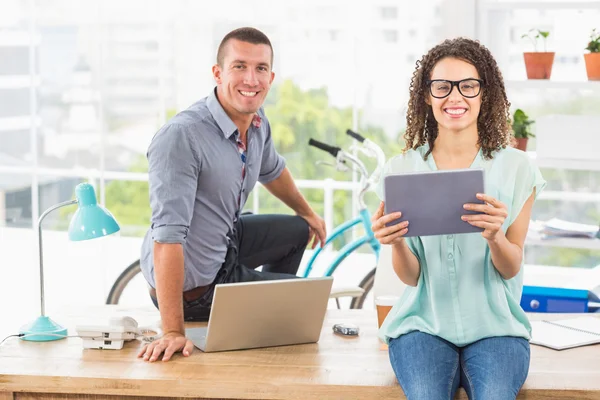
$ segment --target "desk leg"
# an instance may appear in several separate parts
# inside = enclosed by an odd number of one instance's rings
[[[13,393],[11,392],[0,392],[0,400],[14,400],[15,398]]]

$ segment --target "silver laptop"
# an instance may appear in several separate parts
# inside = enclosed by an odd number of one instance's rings
[[[484,193],[484,174],[482,169],[459,169],[428,172],[421,172],[402,174],[392,174],[384,177],[385,214],[402,211],[401,218],[391,222],[388,226],[407,220],[409,221],[407,237],[480,232],[484,230],[476,227],[461,219],[463,214],[477,214],[476,212],[464,210],[463,205],[467,203],[484,203],[476,198],[476,193]]]
[[[186,328],[186,335],[201,351],[210,352],[246,349],[317,342],[322,328],[333,280],[332,276],[321,278],[312,278],[248,282],[216,285],[208,326],[204,328]]]

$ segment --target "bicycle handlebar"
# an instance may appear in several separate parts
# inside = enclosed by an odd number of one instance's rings
[[[338,153],[342,150],[340,149],[342,148],[329,145],[311,138],[309,140],[309,145],[318,148],[331,154],[332,156],[337,158]]]
[[[348,129],[346,133],[361,143],[362,147],[360,148],[367,156],[373,157],[377,159],[377,166],[368,179],[369,185],[375,185],[379,180],[381,175],[384,168],[385,160],[385,155],[383,151],[380,146],[368,139],[358,133]]]
[[[377,165],[370,177],[367,169],[362,161],[358,157],[343,150],[339,147],[329,145],[310,138],[309,145],[316,147],[331,154],[336,158],[336,162],[339,167],[349,161],[356,166],[361,176],[362,185],[358,199],[361,209],[367,208],[363,198],[365,194],[372,186],[376,185],[380,178],[384,168],[385,160],[385,155],[381,147],[374,142],[349,129],[345,133],[361,143],[357,149],[366,155],[377,159]]]
[[[346,134],[352,137],[358,141],[362,143],[365,141],[365,137],[349,129],[346,132]]]
[[[363,146],[372,151],[375,156],[377,160],[377,166],[371,175],[369,179],[370,183],[374,186],[379,180],[383,172],[385,165],[386,158],[384,153],[380,146],[366,138]]]

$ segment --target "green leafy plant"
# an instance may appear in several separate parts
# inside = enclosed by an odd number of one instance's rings
[[[523,138],[536,137],[532,132],[530,127],[535,121],[529,118],[529,117],[522,109],[517,109],[513,115],[512,127],[515,138]]]
[[[538,29],[530,29],[529,31],[521,36],[521,38],[528,38],[532,43],[534,47],[534,51],[537,52],[537,44],[539,39],[542,38],[542,39],[544,46],[544,52],[546,52],[546,40],[548,37],[550,33],[549,31],[542,31]]]
[[[600,32],[597,32],[596,29],[593,29],[589,39],[591,39],[586,48],[586,50],[588,50],[592,53],[600,53]]]

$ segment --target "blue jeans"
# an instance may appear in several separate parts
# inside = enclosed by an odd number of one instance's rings
[[[526,339],[514,337],[495,337],[483,339],[463,347],[458,347],[445,340],[433,335],[415,331],[390,340],[389,345],[390,360],[398,381],[408,400],[440,400],[453,399],[460,385],[464,388],[470,400],[504,400],[515,399],[528,374],[530,358],[530,350],[529,343]]]

